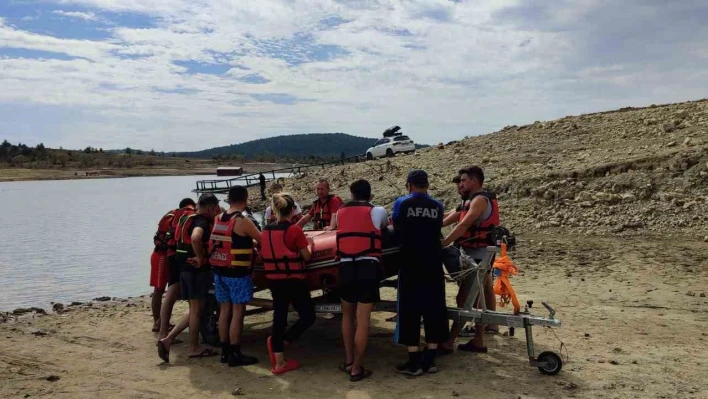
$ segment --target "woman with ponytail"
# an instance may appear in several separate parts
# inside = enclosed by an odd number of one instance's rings
[[[315,322],[314,302],[310,296],[309,288],[305,280],[305,263],[311,259],[312,240],[307,238],[300,227],[291,223],[292,215],[296,208],[295,202],[289,194],[279,193],[272,196],[272,209],[277,218],[277,223],[265,226],[261,234],[262,241],[261,250],[265,272],[273,300],[273,329],[272,336],[268,338],[267,343],[273,374],[278,375],[299,368],[300,363],[292,359],[285,359],[284,346],[293,342]],[[288,311],[291,304],[298,313],[299,320],[286,332]]]

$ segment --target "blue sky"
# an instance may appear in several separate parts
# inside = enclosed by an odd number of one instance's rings
[[[418,142],[435,143],[493,131],[505,126],[600,110],[704,98],[708,88],[708,5],[707,1],[611,0],[491,0],[487,1],[411,0],[404,1],[272,0],[158,0],[1,0],[0,9],[0,139],[59,147],[152,148],[165,151],[199,149],[281,134],[331,131],[376,137],[386,128],[397,123]]]

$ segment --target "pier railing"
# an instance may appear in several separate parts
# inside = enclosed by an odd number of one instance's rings
[[[231,187],[237,185],[247,187],[257,186],[260,182],[259,178],[262,173],[266,179],[266,183],[272,182],[282,177],[291,177],[300,175],[311,170],[320,168],[324,169],[329,166],[343,165],[349,163],[357,163],[365,160],[365,155],[357,155],[336,160],[314,164],[303,164],[305,165],[296,164],[290,167],[274,169],[258,173],[253,173],[232,178],[224,179],[201,180],[196,182],[196,188],[194,192],[199,194],[206,193],[227,193]]]

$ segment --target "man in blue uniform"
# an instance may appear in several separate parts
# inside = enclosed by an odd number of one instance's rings
[[[438,345],[448,339],[448,323],[446,313],[444,273],[442,267],[441,231],[444,213],[444,205],[427,194],[428,186],[428,177],[426,171],[415,170],[409,173],[406,185],[410,194],[397,199],[394,204],[392,217],[394,226],[394,230],[400,244],[402,259],[398,281],[398,314],[395,338],[398,343],[408,347],[409,361],[396,367],[399,373],[411,376],[419,376],[425,372],[436,373],[435,356]],[[422,316],[424,324],[426,348],[424,352],[420,353],[420,321]]]

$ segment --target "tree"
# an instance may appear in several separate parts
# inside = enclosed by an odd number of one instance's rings
[[[99,148],[99,153],[104,153],[103,148]]]
[[[173,159],[175,157],[177,157],[177,156],[176,152],[173,152],[172,155]]]
[[[85,154],[89,154],[93,152],[92,148],[89,146],[85,148],[84,151]]]
[[[125,154],[131,155],[133,151],[132,150],[130,147],[128,147],[124,150]]]
[[[143,155],[143,151],[141,150],[137,150],[134,152],[138,155]]]
[[[149,153],[149,155],[154,156],[157,154],[155,152],[154,149],[151,149]]]

